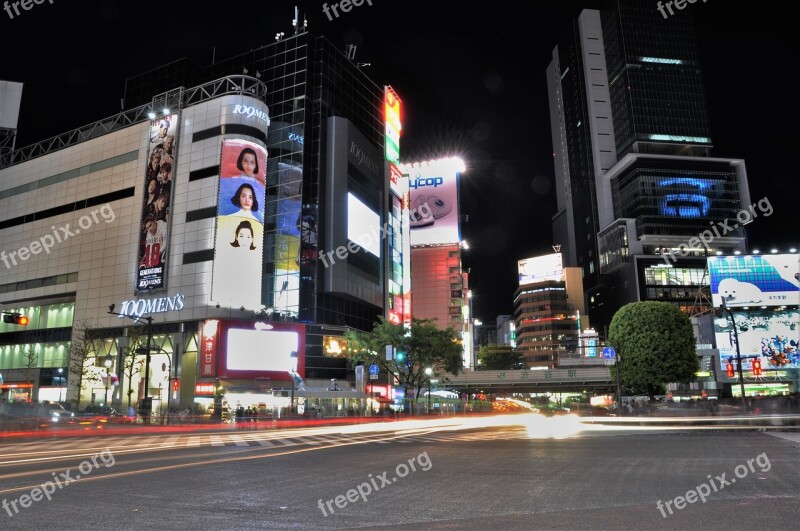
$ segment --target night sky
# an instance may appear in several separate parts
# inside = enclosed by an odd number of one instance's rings
[[[470,217],[462,232],[470,247],[463,264],[470,269],[476,316],[486,322],[503,313],[510,314],[517,281],[517,259],[552,252],[551,219],[556,207],[545,68],[560,36],[582,8],[600,8],[604,2],[585,1],[531,2],[520,15],[511,3],[466,4],[448,1],[372,0],[329,22],[319,1],[294,2],[270,0],[122,2],[52,0],[33,7],[12,19],[0,10],[0,34],[4,41],[0,62],[0,79],[25,82],[17,143],[19,148],[119,112],[126,78],[186,56],[203,65],[211,62],[213,46],[219,60],[274,41],[276,32],[292,33],[293,5],[306,11],[311,33],[326,36],[337,45],[357,44],[356,61],[372,64],[364,69],[378,85],[391,84],[405,103],[401,156],[405,162],[459,154],[468,166],[462,180],[462,212]],[[797,111],[787,78],[797,66],[794,20],[775,5],[744,4],[740,7],[718,0],[688,5],[674,17],[695,17],[710,114],[714,156],[746,159],[752,200],[767,197],[775,210],[771,217],[759,217],[750,226],[750,249],[800,247],[800,231],[794,207],[800,196],[797,172],[789,166],[790,138],[796,138]],[[656,1],[642,0],[645,5],[656,9]]]

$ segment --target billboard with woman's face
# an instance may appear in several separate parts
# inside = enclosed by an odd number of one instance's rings
[[[218,204],[216,223],[215,254],[212,281],[211,301],[223,306],[256,310],[261,308],[261,286],[264,233],[265,185],[267,151],[259,145],[249,141],[228,139],[222,141]]]

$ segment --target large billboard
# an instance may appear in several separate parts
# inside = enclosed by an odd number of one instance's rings
[[[519,285],[523,285],[547,281],[560,281],[564,280],[564,271],[561,252],[552,254],[525,259],[518,261]]]
[[[757,255],[713,257],[708,259],[708,263],[713,306],[719,307],[724,299],[729,308],[749,306],[783,306],[800,304],[800,267],[797,254],[776,254],[772,255]]]
[[[285,323],[255,323],[243,321],[220,321],[219,338],[217,349],[217,378],[277,380],[289,380],[291,372],[295,372],[301,376],[305,377],[305,325]]]
[[[245,321],[232,321],[206,320],[200,325],[202,348],[202,354],[198,359],[201,377],[210,377],[273,380],[290,380],[292,371],[304,377],[305,361],[305,329],[304,325],[280,323],[256,323]]]
[[[140,224],[140,231],[137,264],[136,293],[143,293],[166,289],[166,284],[171,202],[173,193],[172,186],[175,173],[175,164],[177,153],[177,140],[178,114],[171,114],[152,121],[149,130],[148,155]]]
[[[760,359],[762,370],[800,367],[800,352],[797,347],[800,340],[800,312],[796,309],[759,309],[733,312],[741,356],[750,358],[743,359],[743,370],[751,371],[753,359]],[[734,329],[727,314],[714,319],[714,327],[717,345],[720,352],[721,370],[725,371],[727,362],[736,363],[736,347]]]
[[[458,180],[463,169],[463,162],[459,159],[442,159],[426,163],[404,166],[403,171],[409,175],[410,209],[410,238],[412,246],[457,244],[461,242],[460,233],[458,195]]]
[[[225,139],[222,143],[214,261],[211,298],[216,303],[230,307],[257,310],[261,308],[261,290],[264,232],[266,169],[267,152],[264,148],[252,142],[236,139]]]

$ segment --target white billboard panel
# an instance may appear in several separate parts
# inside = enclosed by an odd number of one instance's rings
[[[4,81],[0,80],[0,129],[17,129],[18,120],[22,94],[23,83]]]
[[[553,254],[525,259],[518,261],[519,285],[523,285],[546,281],[560,281],[564,279],[564,271],[561,252]]]
[[[463,170],[463,162],[459,159],[443,159],[420,164],[401,166],[402,171],[409,176],[410,210],[410,240],[412,246],[457,244],[461,242],[460,233],[458,195],[458,186],[459,172]]]

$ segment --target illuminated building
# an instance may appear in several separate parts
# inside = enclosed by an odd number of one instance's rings
[[[586,305],[593,325],[603,333],[617,309],[626,303],[639,300],[669,301],[689,313],[696,300],[702,283],[706,256],[721,251],[745,251],[744,229],[739,225],[712,235],[705,246],[693,239],[751,204],[744,160],[710,157],[712,147],[698,53],[690,14],[665,22],[658,11],[633,0],[615,0],[607,11],[584,10],[560,39],[547,70],[558,212],[553,219],[554,242],[562,244],[565,264],[583,269]]]
[[[293,36],[203,68],[185,59],[128,79],[123,112],[50,141],[0,153],[0,249],[19,250],[44,235],[59,236],[58,227],[88,219],[77,234],[42,253],[40,247],[25,255],[24,264],[0,265],[0,291],[5,307],[23,308],[34,318],[24,332],[0,327],[0,370],[7,382],[24,381],[22,354],[29,345],[38,356],[38,371],[69,370],[68,349],[83,323],[90,323],[99,355],[111,354],[121,383],[112,393],[114,405],[126,407],[128,385],[132,384],[134,401],[141,392],[138,377],[124,378],[123,352],[130,349],[134,332],[144,338],[148,327],[108,313],[110,303],[118,313],[152,321],[152,361],[147,394],[165,402],[170,388],[174,406],[190,407],[198,396],[207,397],[210,384],[244,395],[290,385],[289,373],[267,377],[268,365],[247,374],[239,359],[237,369],[223,365],[227,338],[220,335],[216,358],[206,363],[200,331],[207,322],[220,321],[220,334],[264,323],[281,333],[296,334],[295,367],[309,385],[353,379],[345,358],[346,344],[338,339],[349,328],[369,330],[379,316],[386,315],[387,265],[391,238],[384,233],[396,203],[390,200],[383,105],[386,89],[373,83],[346,55],[324,39],[300,31]],[[97,385],[84,381],[83,403],[93,400]],[[252,350],[262,344],[236,332],[230,332]],[[67,400],[76,400],[78,390],[70,379]],[[49,372],[47,387],[62,387]],[[65,305],[67,317],[49,315]],[[102,218],[105,204],[114,221]],[[144,355],[134,355],[137,371]],[[344,93],[335,87],[359,87]]]
[[[465,170],[463,160],[456,158],[449,158],[417,163],[405,163],[400,166],[403,173],[408,179],[410,195],[410,230],[412,290],[412,314],[414,318],[435,320],[437,326],[443,329],[452,327],[459,335],[464,347],[464,367],[472,368],[475,362],[473,348],[473,331],[468,272],[463,271],[461,258],[462,246],[459,217],[459,181],[461,173]]]
[[[581,273],[579,268],[562,267],[562,254],[556,253],[527,259],[519,261],[519,286],[514,295],[514,318],[517,350],[521,352],[528,367],[543,367],[554,368],[560,365],[561,357],[567,353],[565,343],[580,336],[582,330],[588,328],[588,320],[583,303]]]
[[[306,323],[308,329],[306,340],[306,378],[345,380],[354,376],[343,358],[328,354],[323,345],[327,338],[342,335],[347,328],[370,330],[379,316],[389,317],[390,289],[402,292],[403,288],[390,273],[390,256],[396,258],[395,237],[398,219],[395,213],[397,188],[391,188],[387,148],[396,145],[400,131],[399,100],[390,88],[375,84],[345,53],[326,39],[300,30],[294,35],[204,67],[198,67],[186,59],[129,79],[126,86],[127,100],[132,104],[178,79],[202,80],[247,70],[252,77],[257,74],[266,85],[271,121],[266,145],[268,152],[268,181],[277,186],[267,186],[264,274],[262,304],[275,320]],[[386,115],[387,93],[394,94],[396,115]]]

